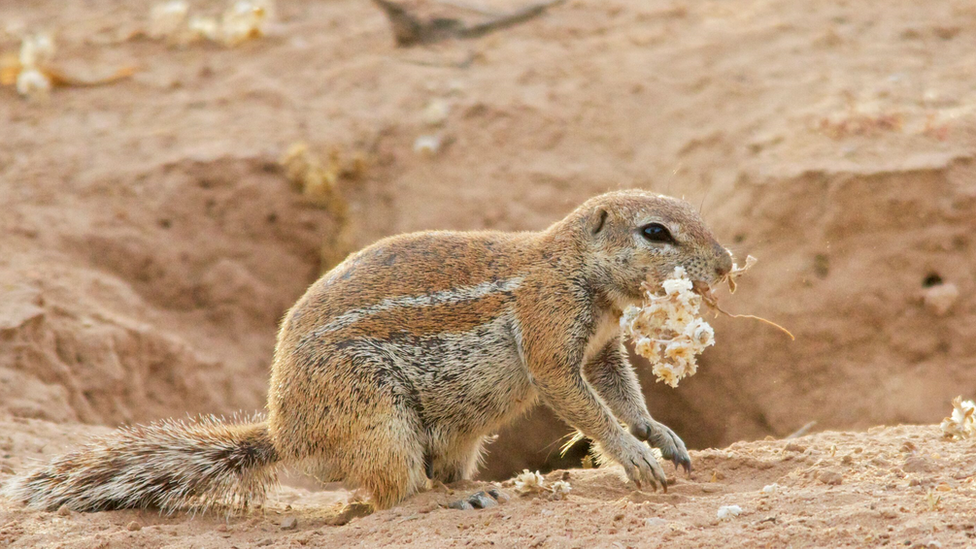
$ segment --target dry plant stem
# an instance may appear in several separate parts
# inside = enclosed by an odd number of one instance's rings
[[[502,29],[528,20],[542,14],[550,7],[563,3],[566,0],[550,0],[549,2],[545,2],[528,6],[507,14],[502,15],[485,22],[465,28],[460,38],[475,38],[496,30]]]
[[[91,87],[111,84],[129,78],[134,75],[137,70],[135,67],[126,67],[117,70],[110,75],[100,78],[80,78],[76,76],[70,75],[61,70],[53,68],[46,69],[46,73],[51,80],[53,85],[61,87]]]
[[[787,439],[791,439],[798,438],[807,434],[817,423],[817,421],[810,421],[797,430],[783,438]]]
[[[402,6],[388,0],[372,0],[376,5],[382,9],[390,21],[397,45],[404,47],[420,44],[427,44],[451,38],[459,38],[463,39],[480,37],[490,32],[508,27],[528,20],[542,14],[549,8],[566,0],[552,0],[527,6],[507,14],[495,15],[486,21],[469,26],[459,19],[449,18],[435,18],[423,20],[408,11]]]
[[[789,336],[795,342],[795,336],[788,330],[784,327],[767,319],[753,315],[741,314],[732,314],[722,309],[718,304],[717,300],[711,291],[710,287],[700,284],[696,282],[693,289],[697,293],[702,296],[704,303],[716,311],[730,318],[749,318],[757,320],[765,324],[775,327]]]
[[[483,15],[492,16],[498,16],[499,14],[497,11],[485,8],[485,7],[455,0],[434,0],[435,3]]]

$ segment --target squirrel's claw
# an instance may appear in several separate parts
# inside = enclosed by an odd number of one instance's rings
[[[631,433],[639,439],[646,441],[653,447],[660,450],[664,458],[673,462],[676,468],[684,468],[685,472],[691,474],[691,460],[685,445],[681,439],[667,426],[654,420],[650,420],[631,428]]]
[[[488,489],[490,490],[478,492],[466,498],[454,501],[448,504],[448,508],[462,510],[483,509],[496,506],[500,503],[504,503],[509,500],[509,496],[504,492],[497,489]]]

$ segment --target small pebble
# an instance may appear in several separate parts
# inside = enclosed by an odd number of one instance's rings
[[[510,497],[507,493],[499,489],[491,488],[486,492],[495,499],[499,503],[505,503],[509,501]]]
[[[474,508],[472,504],[465,500],[457,500],[449,503],[448,507],[452,509],[463,510],[471,510]]]
[[[70,508],[66,505],[61,505],[56,513],[60,516],[69,516],[72,512]]]
[[[129,531],[136,531],[141,530],[142,526],[138,522],[134,521],[130,521],[132,522],[129,522],[126,528]]]
[[[266,538],[259,541],[255,544],[258,547],[263,547],[272,545],[273,541],[273,540],[269,538]]]
[[[450,108],[449,104],[445,101],[440,99],[435,99],[429,103],[424,112],[423,117],[426,124],[430,126],[441,126],[447,119],[449,114]]]
[[[742,512],[742,508],[737,505],[730,505],[728,506],[722,506],[718,509],[717,514],[717,518],[721,520],[733,518],[739,516]]]
[[[439,150],[441,146],[441,140],[440,136],[434,135],[421,135],[415,141],[413,147],[414,152],[416,153],[430,156],[436,154]]]
[[[475,508],[482,509],[493,507],[499,504],[485,492],[481,491],[468,498],[468,502]]]
[[[834,471],[825,470],[827,471],[821,471],[818,475],[818,479],[823,483],[829,485],[838,485],[842,484],[843,480],[843,476],[839,473]]]
[[[297,518],[293,516],[288,516],[281,520],[280,527],[283,530],[292,530],[297,528]]]

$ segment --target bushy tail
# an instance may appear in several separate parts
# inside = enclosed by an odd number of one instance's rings
[[[126,508],[157,508],[167,511],[183,508],[206,509],[217,504],[241,508],[253,501],[262,501],[268,489],[276,485],[278,456],[272,444],[266,422],[253,421],[227,424],[212,415],[192,420],[165,420],[147,425],[125,428],[88,443],[76,451],[57,457],[48,465],[13,478],[3,490],[4,495],[37,509],[55,510],[64,505],[75,511],[96,511]]]

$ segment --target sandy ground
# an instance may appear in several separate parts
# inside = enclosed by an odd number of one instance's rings
[[[695,448],[718,448],[743,440],[783,437],[812,420],[819,429],[857,430],[800,441],[806,450],[783,452],[783,442],[759,442],[696,454],[700,467],[691,481],[681,478],[668,496],[634,495],[612,472],[572,471],[574,493],[567,502],[516,499],[500,511],[417,513],[448,496],[438,492],[341,528],[316,526],[316,516],[344,492],[286,489],[265,515],[231,521],[224,532],[213,519],[118,513],[65,517],[3,508],[2,536],[19,544],[132,545],[253,545],[266,538],[278,543],[378,542],[391,531],[402,546],[439,536],[475,543],[601,544],[644,545],[757,539],[779,547],[792,535],[798,545],[965,543],[972,526],[957,515],[973,473],[963,465],[972,445],[940,443],[934,426],[863,432],[877,424],[937,424],[955,395],[976,396],[976,177],[975,8],[971,2],[792,2],[767,0],[612,2],[573,0],[526,24],[475,40],[397,50],[383,15],[366,0],[280,2],[268,36],[231,49],[207,43],[176,47],[142,36],[151,2],[8,0],[0,4],[0,56],[15,52],[23,32],[54,31],[58,66],[87,78],[134,66],[133,78],[105,87],[56,89],[49,101],[25,102],[10,87],[0,89],[0,348],[1,466],[5,474],[102,426],[192,414],[261,409],[277,321],[328,261],[386,235],[427,228],[528,230],[542,228],[597,191],[641,186],[701,203],[704,218],[737,255],[761,258],[734,297],[719,296],[729,309],[768,317],[789,327],[798,340],[745,320],[716,319],[717,346],[704,353],[700,373],[672,391],[641,371],[650,410]],[[339,177],[348,221],[293,190],[277,161],[298,140],[342,165],[365,158],[363,173]],[[554,441],[568,429],[543,410],[507,430],[493,446],[483,478],[504,479],[523,467],[555,467]],[[737,520],[713,524],[717,506],[735,502],[745,510]],[[911,451],[934,464],[932,471],[901,472]],[[436,136],[443,145],[433,156],[413,151],[420,136]],[[288,503],[299,518],[298,530],[282,532],[276,526]],[[843,474],[840,486],[817,483],[821,465]],[[193,9],[217,14],[224,3],[200,0]],[[445,120],[431,125],[430,105],[447,106]],[[776,481],[784,492],[761,497],[759,485]],[[133,519],[147,526],[135,533],[123,529]],[[500,0],[483,4],[505,9],[519,3]],[[944,498],[929,506],[929,489]],[[656,515],[668,524],[646,525]]]
[[[976,443],[943,441],[937,426],[876,427],[865,432],[825,432],[794,439],[736,443],[727,448],[691,452],[696,468],[690,476],[677,475],[667,493],[638,491],[626,483],[622,468],[557,470],[546,476],[548,482],[566,478],[573,488],[564,499],[554,501],[543,492],[519,496],[507,482],[501,488],[514,496],[510,501],[489,509],[464,511],[443,508],[448,502],[486,487],[485,483],[467,482],[417,495],[400,506],[337,526],[328,524],[353,494],[342,491],[314,491],[285,487],[261,508],[247,515],[165,516],[153,511],[124,511],[84,514],[69,512],[30,512],[0,501],[0,543],[6,547],[123,548],[329,547],[653,547],[971,547],[976,541],[972,503],[976,493]],[[3,421],[0,447],[16,456],[8,461],[17,466],[105,428],[67,426],[36,420]],[[717,511],[724,506],[739,506],[741,514],[720,520]]]

